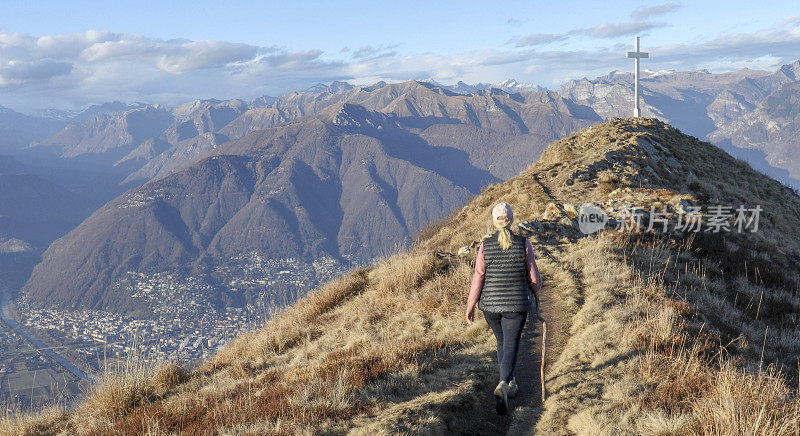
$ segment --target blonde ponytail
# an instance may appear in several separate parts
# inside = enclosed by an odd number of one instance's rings
[[[511,245],[511,236],[509,228],[511,223],[507,216],[503,215],[493,219],[493,224],[496,229],[498,229],[498,241],[499,245],[502,250],[507,250]]]

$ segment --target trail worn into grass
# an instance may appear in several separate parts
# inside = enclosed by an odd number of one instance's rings
[[[565,261],[563,245],[556,241],[533,241],[537,258],[537,262],[543,276],[544,288],[540,295],[541,313],[547,324],[547,341],[545,377],[545,383],[548,382],[549,369],[559,356],[569,335],[569,321],[580,303],[581,287],[580,274]],[[535,427],[542,412],[540,371],[542,344],[542,325],[532,311],[529,317],[524,331],[515,375],[520,386],[520,393],[510,401],[510,418],[503,430],[503,434],[519,434]]]
[[[500,435],[525,433],[536,426],[541,409],[540,376],[541,350],[541,325],[533,312],[529,315],[521,341],[521,347],[515,373],[520,389],[518,396],[509,401],[510,412],[502,417],[495,412],[493,391],[498,379],[495,338],[479,311],[475,325],[469,328],[478,340],[472,345],[448,355],[442,354],[436,370],[422,376],[427,388],[425,392],[410,393],[408,398],[401,395],[394,401],[390,401],[374,413],[361,417],[352,422],[348,434],[431,434]],[[566,260],[568,242],[551,239],[538,240],[534,237],[533,242],[537,260],[545,285],[540,297],[543,316],[548,323],[547,356],[548,368],[556,361],[568,338],[570,321],[582,300],[582,295],[579,272]]]

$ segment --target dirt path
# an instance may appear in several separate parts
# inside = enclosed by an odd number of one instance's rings
[[[557,359],[568,337],[569,323],[572,315],[565,301],[565,295],[571,294],[571,288],[582,286],[580,278],[563,259],[563,249],[560,243],[547,243],[541,242],[533,242],[545,286],[540,296],[541,313],[547,324],[547,349],[546,364],[551,365]],[[517,434],[531,432],[535,426],[542,410],[540,372],[542,344],[542,325],[532,311],[528,318],[522,337],[515,375],[520,388],[519,394],[509,402],[510,409],[508,418],[504,419],[503,434]],[[545,372],[545,382],[547,382],[547,366]]]
[[[519,405],[533,406],[537,406],[541,403],[540,374],[542,326],[533,312],[531,312],[527,320],[525,329],[522,336],[518,360],[515,371],[515,376],[520,387],[517,397],[511,400],[510,405],[512,413]],[[543,300],[542,304],[543,308],[542,312],[546,318],[547,306]]]

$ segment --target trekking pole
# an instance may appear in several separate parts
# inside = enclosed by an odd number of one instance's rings
[[[546,326],[546,322],[541,315],[538,293],[534,293],[535,300],[537,308],[537,316],[538,320],[542,323],[542,348],[540,370],[541,393],[542,403],[543,404],[545,400],[546,396],[545,384],[544,371],[545,367],[546,347],[547,330]]]

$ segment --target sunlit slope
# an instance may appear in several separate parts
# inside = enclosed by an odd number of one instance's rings
[[[314,292],[266,324],[262,329],[239,338],[188,376],[169,365],[148,376],[135,373],[109,380],[74,411],[5,420],[7,432],[36,428],[39,433],[152,434],[377,433],[517,434],[534,431],[538,434],[796,434],[800,428],[797,398],[798,311],[800,200],[795,193],[714,148],[654,119],[616,119],[581,131],[550,146],[537,163],[510,181],[490,186],[446,220],[426,230],[413,250],[390,258],[369,269],[354,271]],[[511,203],[522,232],[531,238],[544,277],[543,312],[548,321],[548,398],[543,407],[535,400],[512,403],[513,412],[505,418],[495,416],[490,395],[495,383],[494,338],[483,320],[468,328],[462,318],[475,250],[461,257],[452,254],[487,233],[489,208],[499,200]],[[762,206],[758,232],[606,231],[587,238],[575,227],[574,208],[585,202],[597,203],[612,215],[629,206],[676,211],[688,205]]]

